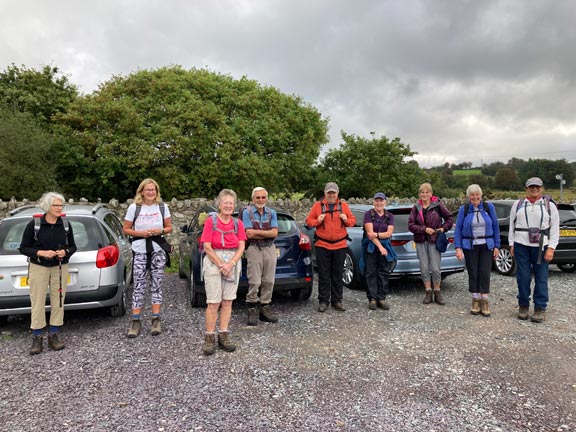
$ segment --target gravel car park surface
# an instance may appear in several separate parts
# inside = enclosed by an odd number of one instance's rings
[[[550,276],[551,303],[545,324],[537,324],[516,320],[515,279],[493,273],[492,318],[470,315],[465,273],[451,276],[444,283],[446,306],[423,305],[420,284],[394,285],[390,311],[368,311],[364,292],[345,290],[344,300],[349,311],[317,313],[317,300],[300,303],[283,296],[274,302],[281,323],[246,327],[244,303],[235,304],[231,329],[239,348],[234,354],[221,351],[210,357],[202,356],[203,309],[191,309],[186,303],[185,283],[174,274],[167,276],[163,322],[165,333],[157,337],[150,336],[148,319],[142,336],[132,340],[125,337],[130,317],[111,318],[102,311],[68,312],[62,336],[67,348],[59,352],[46,351],[38,356],[27,355],[31,340],[27,316],[13,317],[2,325],[0,349],[1,374],[0,431],[303,431],[561,431],[576,430],[576,275],[562,273],[553,265]]]

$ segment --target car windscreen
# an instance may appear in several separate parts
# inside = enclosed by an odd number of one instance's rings
[[[72,227],[75,242],[77,247],[77,251],[82,251],[97,250],[108,243],[103,231],[98,222],[95,218],[87,218],[68,216],[68,219]],[[19,248],[22,240],[22,236],[26,226],[32,219],[15,218],[13,219],[5,219],[0,224],[0,255],[16,255],[20,253]]]

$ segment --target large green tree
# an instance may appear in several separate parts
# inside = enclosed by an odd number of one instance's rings
[[[255,81],[245,78],[237,79],[202,69],[188,70],[176,66],[152,70],[142,70],[125,77],[117,76],[105,83],[93,94],[76,99],[66,114],[60,116],[62,141],[61,154],[67,165],[63,167],[62,183],[75,195],[102,199],[131,197],[140,181],[147,176],[159,181],[165,198],[199,196],[212,197],[223,187],[232,187],[246,199],[254,186],[263,185],[273,192],[284,192],[302,189],[308,171],[318,156],[320,149],[327,141],[327,122],[318,111],[298,97],[283,94],[275,88],[262,86]]]
[[[555,178],[557,175],[562,174],[568,188],[573,184],[576,177],[576,173],[572,165],[564,159],[557,160],[537,159],[530,159],[517,170],[518,176],[524,181],[529,178],[534,176],[541,177],[546,188],[559,188],[559,180]]]
[[[416,153],[411,151],[409,145],[403,144],[399,137],[391,140],[384,136],[378,138],[373,133],[371,138],[365,138],[341,132],[344,143],[339,148],[331,150],[327,153],[320,165],[321,172],[320,179],[324,181],[336,181],[340,188],[340,195],[344,197],[371,197],[376,191],[383,191],[389,195],[402,196],[410,196],[417,190],[418,182],[423,178],[423,174],[416,161],[409,159]],[[321,191],[316,191],[317,195]]]
[[[522,189],[522,183],[520,179],[517,174],[515,169],[509,166],[502,166],[496,173],[494,179],[494,186],[499,189],[507,190],[509,191]]]
[[[30,69],[24,66],[19,67],[12,64],[0,73],[0,104],[7,106],[15,112],[26,112],[49,124],[55,114],[65,112],[70,104],[78,95],[76,85],[71,84],[66,76],[62,75],[57,67],[45,66],[40,70]]]
[[[14,196],[20,198],[37,199],[44,191],[56,189],[56,185],[54,172],[55,164],[53,148],[53,139],[51,134],[38,124],[38,120],[28,113],[15,112],[0,105],[0,173],[0,199],[8,199]]]

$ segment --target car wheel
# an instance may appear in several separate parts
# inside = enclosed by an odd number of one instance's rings
[[[197,292],[194,280],[194,276],[191,271],[189,282],[189,287],[190,303],[192,307],[198,308],[202,307],[206,307],[206,294]]]
[[[312,285],[299,289],[294,289],[290,290],[290,294],[293,299],[302,301],[310,298],[312,294]]]
[[[504,247],[499,250],[498,256],[495,261],[495,266],[497,271],[502,275],[511,276],[516,274],[516,265],[514,257],[512,256],[508,247]]]
[[[109,314],[113,317],[121,317],[125,315],[127,309],[126,302],[126,282],[124,282],[124,285],[122,289],[122,295],[120,300],[117,304],[110,307],[109,310]]]
[[[184,265],[182,260],[182,256],[180,253],[179,258],[179,268],[178,272],[179,276],[181,279],[185,279],[187,276],[183,270],[184,269]]]
[[[558,268],[563,272],[568,273],[574,273],[576,270],[576,263],[566,263],[562,264],[557,264]]]
[[[344,264],[343,274],[342,276],[343,284],[350,289],[359,289],[363,288],[362,278],[360,274],[358,262],[355,259],[350,250],[351,249],[346,249],[346,252]]]

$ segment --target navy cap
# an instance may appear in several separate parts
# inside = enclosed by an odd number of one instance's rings
[[[373,199],[380,199],[387,200],[387,199],[386,195],[382,192],[378,192],[374,195]]]

